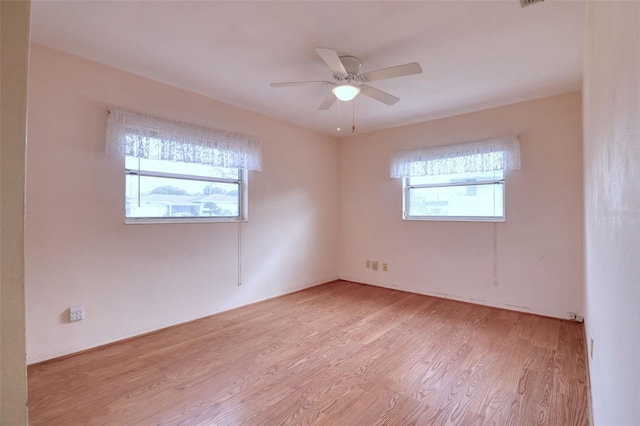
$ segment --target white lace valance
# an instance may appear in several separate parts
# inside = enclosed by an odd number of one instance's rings
[[[520,153],[519,142],[517,136],[511,136],[468,143],[406,151],[400,151],[393,153],[390,168],[390,173],[392,178],[410,177],[451,174],[470,172],[485,172],[499,170],[520,169]]]
[[[222,167],[262,170],[262,158],[260,141],[254,138],[185,123],[111,108],[108,120],[108,145],[117,146],[121,154],[140,158],[213,165]]]

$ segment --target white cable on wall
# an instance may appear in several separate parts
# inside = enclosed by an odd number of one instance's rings
[[[493,225],[493,279],[494,285],[498,285],[497,276],[497,269],[498,265],[497,252],[498,248],[497,237],[497,222],[494,222]]]
[[[237,243],[237,261],[238,269],[237,284],[239,287],[242,283],[242,263],[241,259],[242,247],[242,241],[241,222],[238,222],[237,235],[238,240]]]

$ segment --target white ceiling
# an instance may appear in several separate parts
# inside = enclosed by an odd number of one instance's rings
[[[432,119],[520,101],[581,90],[584,14],[585,2],[550,0],[521,9],[518,0],[492,1],[267,1],[109,1],[32,1],[32,41],[208,96],[250,110],[335,136],[350,135],[352,104],[336,102],[327,112],[317,110],[331,86],[272,88],[270,82],[331,79],[331,73],[315,51],[316,47],[333,48],[339,55],[359,56],[366,71],[417,61],[423,67],[423,74],[375,82],[371,85],[401,98],[397,104],[388,106],[361,95],[355,99],[355,119],[358,133]]]

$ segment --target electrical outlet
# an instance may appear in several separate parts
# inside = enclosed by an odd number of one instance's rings
[[[84,306],[80,305],[78,306],[74,306],[69,308],[69,316],[70,314],[69,321],[72,322],[79,321],[83,319],[84,315],[83,307]]]
[[[371,262],[370,260],[366,260],[366,268],[371,268]]]
[[[372,261],[372,269],[376,271],[378,270],[378,261]]]
[[[388,267],[387,263],[383,263],[382,268],[383,271],[386,272],[388,271]]]

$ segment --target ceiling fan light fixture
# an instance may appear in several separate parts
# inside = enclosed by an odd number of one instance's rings
[[[333,88],[332,91],[337,98],[342,101],[349,101],[353,100],[360,91],[359,87],[349,84],[343,84]]]

